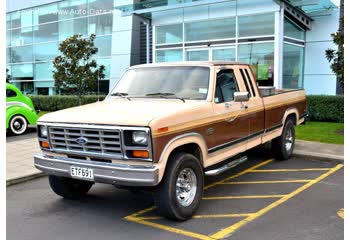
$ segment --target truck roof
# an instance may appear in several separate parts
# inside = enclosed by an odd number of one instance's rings
[[[137,65],[130,67],[131,69],[135,68],[152,67],[171,66],[208,66],[227,65],[249,65],[246,63],[230,61],[183,61],[181,62],[175,62],[157,63],[143,64]]]

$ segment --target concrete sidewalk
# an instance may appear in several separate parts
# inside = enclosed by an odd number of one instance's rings
[[[6,152],[7,158],[6,160],[7,164],[7,186],[39,177],[45,175],[34,167],[33,155],[40,151],[36,135],[35,133],[30,133],[25,135],[16,137],[9,137],[7,140]],[[344,162],[344,146],[342,145],[327,144],[315,142],[302,141],[298,140],[296,143],[294,151],[294,155],[299,157],[317,159],[322,160]]]

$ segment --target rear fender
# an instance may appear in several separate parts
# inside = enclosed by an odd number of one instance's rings
[[[6,129],[8,129],[11,118],[16,115],[21,115],[27,119],[28,124],[36,124],[38,117],[34,109],[31,109],[31,108],[19,105],[7,105],[6,110]]]

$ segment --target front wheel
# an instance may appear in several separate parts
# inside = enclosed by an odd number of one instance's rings
[[[69,199],[79,199],[85,196],[90,189],[94,183],[86,181],[75,179],[63,177],[51,175],[49,175],[49,181],[51,189],[58,195]]]
[[[274,152],[277,159],[278,160],[285,160],[289,159],[292,155],[294,149],[295,139],[295,129],[293,121],[291,119],[287,119],[284,126],[281,136],[277,138],[272,141],[272,148]]]
[[[203,170],[199,161],[195,156],[187,153],[180,152],[175,154],[168,160],[168,164],[165,171],[163,179],[159,186],[157,188],[154,194],[156,207],[159,214],[170,219],[181,221],[191,218],[192,216],[198,208],[203,194],[204,178]]]
[[[10,121],[9,128],[12,134],[17,135],[23,134],[27,129],[28,127],[27,119],[20,115],[15,115],[17,116],[12,117]]]

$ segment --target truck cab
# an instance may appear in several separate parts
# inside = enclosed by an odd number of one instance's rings
[[[129,68],[104,101],[51,113],[40,118],[38,122],[38,138],[42,152],[34,156],[35,166],[49,175],[49,182],[53,191],[62,197],[75,199],[85,196],[94,183],[104,183],[131,188],[144,187],[154,192],[154,198],[158,213],[168,218],[178,220],[185,220],[191,217],[199,206],[204,186],[204,176],[217,175],[247,160],[246,151],[267,142],[272,141],[272,150],[278,160],[288,160],[293,152],[295,137],[294,126],[305,122],[306,110],[306,99],[304,90],[260,88],[248,64],[233,62],[181,62],[177,63],[150,64],[134,66]]]

